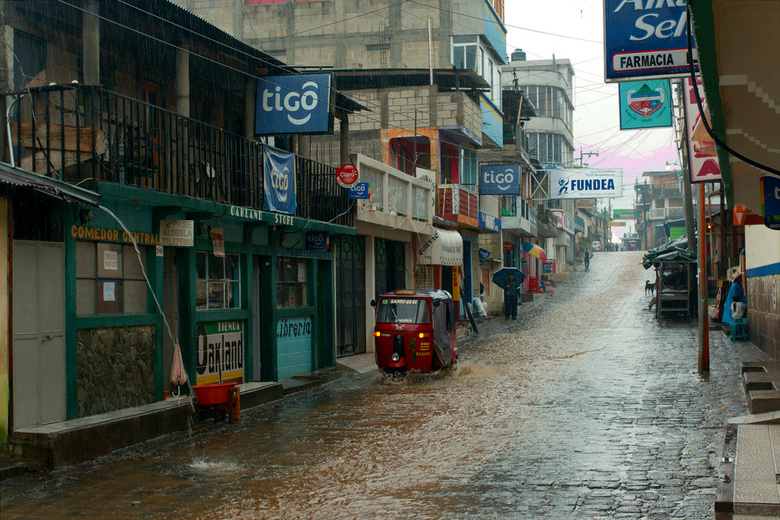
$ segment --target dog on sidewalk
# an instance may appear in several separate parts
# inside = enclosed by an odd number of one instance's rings
[[[647,295],[648,293],[652,295],[653,295],[655,290],[656,284],[649,281],[646,281],[645,288],[645,294]]]

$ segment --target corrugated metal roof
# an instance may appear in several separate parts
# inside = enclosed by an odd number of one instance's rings
[[[47,177],[14,167],[6,163],[0,162],[0,183],[21,187],[31,188],[37,191],[65,201],[99,206],[102,198],[100,194],[94,192],[54,178]]]

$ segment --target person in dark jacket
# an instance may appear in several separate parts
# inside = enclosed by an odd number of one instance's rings
[[[510,273],[507,279],[502,286],[504,290],[505,320],[511,319],[516,320],[517,315],[518,297],[520,290],[520,282],[516,280],[514,274]]]

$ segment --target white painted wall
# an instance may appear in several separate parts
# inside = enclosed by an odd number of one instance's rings
[[[746,269],[750,269],[778,263],[780,263],[780,231],[774,231],[762,225],[754,225],[750,226],[745,226],[745,235]]]

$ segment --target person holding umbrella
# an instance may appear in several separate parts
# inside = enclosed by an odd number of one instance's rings
[[[518,301],[518,295],[520,292],[520,282],[515,279],[514,273],[510,272],[506,280],[502,285],[504,292],[505,314],[505,320],[509,319],[511,314],[511,320],[516,320]]]

